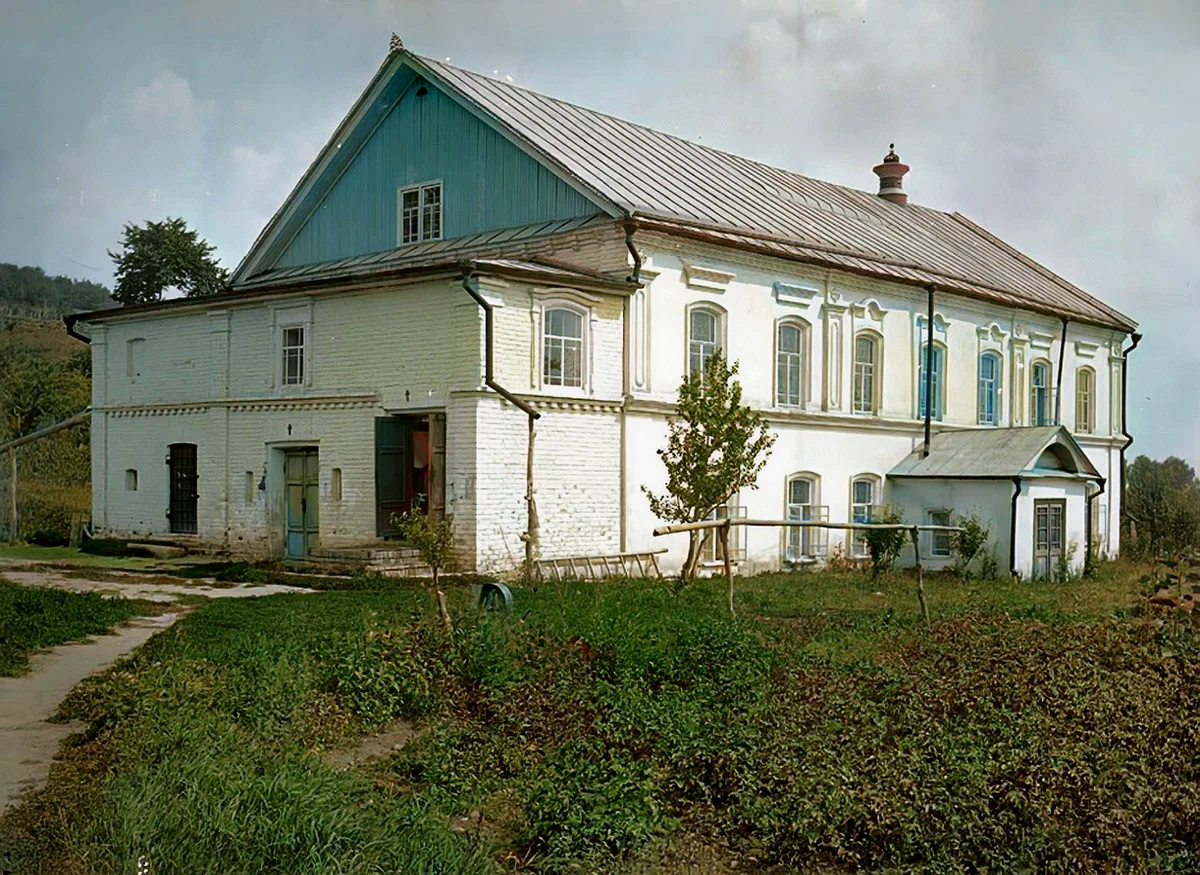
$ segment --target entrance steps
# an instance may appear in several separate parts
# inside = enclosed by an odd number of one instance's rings
[[[338,548],[323,547],[310,551],[307,561],[322,565],[350,566],[391,577],[424,576],[430,573],[428,568],[421,560],[417,549],[406,545],[383,544]]]

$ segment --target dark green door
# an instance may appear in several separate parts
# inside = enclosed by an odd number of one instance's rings
[[[317,547],[319,528],[319,473],[318,454],[315,449],[287,450],[285,457],[287,519],[287,542],[286,551],[288,558],[304,559]]]
[[[392,516],[410,510],[412,499],[412,422],[407,417],[376,417],[375,424],[375,474],[377,509],[377,534],[381,537],[395,537],[399,535],[398,529],[392,521]]]

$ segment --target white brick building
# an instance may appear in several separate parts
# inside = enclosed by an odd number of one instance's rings
[[[864,519],[881,503],[899,504],[914,523],[975,511],[990,522],[1000,564],[1028,574],[1088,539],[1107,554],[1117,552],[1124,418],[1122,380],[1126,345],[1137,325],[960,217],[906,203],[898,158],[879,165],[880,196],[825,183],[718,152],[402,51],[394,52],[242,262],[224,294],[68,317],[93,350],[93,523],[104,533],[172,535],[238,553],[296,557],[378,543],[395,533],[390,518],[420,495],[455,518],[460,567],[504,571],[519,567],[527,546],[541,559],[672,547],[667,567],[682,561],[683,538],[657,542],[642,485],[659,490],[666,476],[658,456],[680,379],[716,346],[740,364],[745,399],[765,412],[779,438],[756,489],[736,497],[737,512],[760,518]],[[738,554],[747,569],[818,560],[843,541],[749,529]],[[937,473],[906,474],[902,462],[923,445],[927,411],[934,435],[976,430],[963,451]],[[1017,454],[981,473],[961,463],[998,442]],[[929,360],[933,403],[924,409],[924,363]],[[1025,462],[1012,463],[1038,434],[1046,438]],[[933,353],[927,352],[929,303],[933,302]],[[525,502],[531,470],[535,513]]]

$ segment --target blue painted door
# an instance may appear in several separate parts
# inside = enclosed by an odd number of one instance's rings
[[[317,547],[319,531],[319,466],[317,450],[313,449],[288,450],[285,457],[287,526],[286,556],[293,559],[305,559]]]

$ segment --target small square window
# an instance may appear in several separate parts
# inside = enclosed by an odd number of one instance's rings
[[[282,339],[282,379],[283,385],[303,385],[305,378],[305,331],[303,326],[291,326],[283,328]]]

